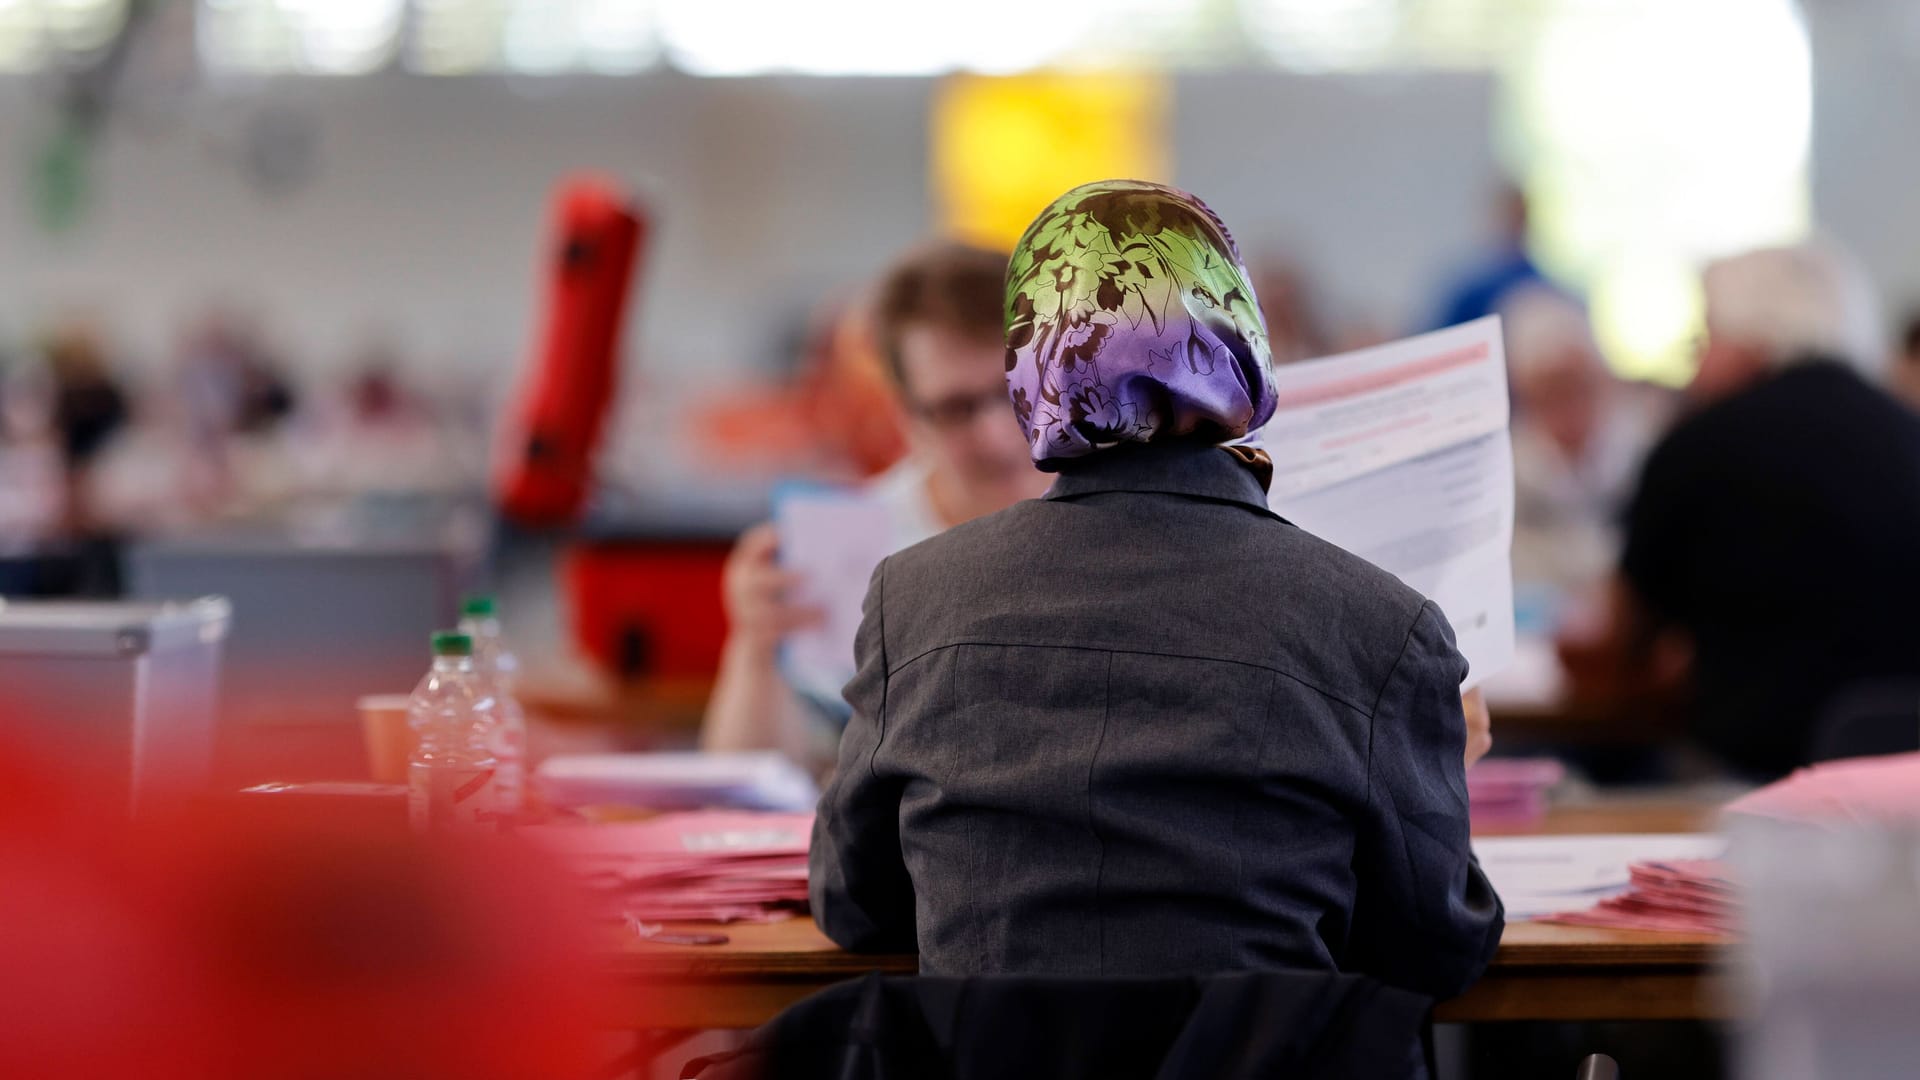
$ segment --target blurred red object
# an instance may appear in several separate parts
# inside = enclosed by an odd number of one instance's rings
[[[517,411],[505,426],[506,440],[495,482],[497,502],[506,518],[528,527],[566,525],[578,516],[591,486],[593,457],[615,390],[619,347],[636,262],[649,230],[645,212],[602,180],[580,177],[564,181],[556,194],[554,228],[542,273],[547,277],[544,320],[525,381],[512,407]]]
[[[857,476],[874,477],[899,461],[907,451],[904,411],[876,342],[868,303],[860,302],[840,307],[810,343],[799,390],[801,411],[811,432],[824,444],[831,458],[847,462]]]
[[[422,841],[403,828],[374,828],[327,812],[259,814],[227,799],[170,807],[129,823],[120,802],[99,798],[85,770],[11,746],[0,748],[0,987],[0,1076],[185,1078],[328,1077],[492,1078],[588,1075],[595,1066],[593,1022],[598,1002],[589,978],[589,929],[571,898],[556,891],[553,864],[507,838]]]
[[[855,480],[881,474],[906,455],[905,413],[874,339],[870,309],[864,302],[840,302],[824,307],[811,324],[792,384],[733,385],[698,409],[693,430],[715,461],[752,465],[773,464],[786,473],[813,471],[838,479]]]
[[[579,541],[567,550],[563,572],[572,615],[573,637],[603,671],[627,681],[643,678],[710,679],[717,670],[727,630],[721,602],[721,580],[731,541],[606,540]]]

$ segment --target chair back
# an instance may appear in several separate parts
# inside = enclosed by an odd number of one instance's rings
[[[989,976],[967,978],[870,976],[833,987],[796,1004],[757,1031],[738,1052],[691,1061],[681,1075],[687,1080],[749,1080],[760,1077],[883,1080],[908,1077],[948,1080],[1219,1080],[1279,1076],[1299,1078],[1422,1078],[1428,1074],[1422,1036],[1432,1001],[1358,976],[1310,972],[1250,972],[1186,978],[1125,978]]]
[[[1814,762],[1898,753],[1920,750],[1920,679],[1887,679],[1857,683],[1842,690],[1831,698],[1816,719],[1808,756]]]

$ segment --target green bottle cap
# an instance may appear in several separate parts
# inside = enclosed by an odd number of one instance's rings
[[[479,618],[486,618],[493,617],[496,612],[495,599],[490,595],[475,595],[465,598],[462,607],[463,616]]]
[[[465,633],[454,631],[437,631],[431,637],[432,652],[436,657],[447,656],[467,657],[472,655],[473,645],[471,636]]]

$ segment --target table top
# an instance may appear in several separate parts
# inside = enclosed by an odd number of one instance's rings
[[[802,917],[780,923],[726,926],[729,943],[711,946],[665,945],[633,940],[614,961],[620,973],[644,977],[699,981],[773,977],[848,977],[871,971],[910,975],[916,968],[914,957],[849,954],[826,939],[809,919]],[[1518,921],[1508,926],[1489,971],[1577,968],[1629,969],[1703,967],[1713,961],[1727,939],[1716,935],[1612,930]],[[1697,803],[1649,798],[1553,808],[1546,821],[1530,826],[1485,831],[1482,835],[1509,834],[1553,835],[1686,832],[1709,828],[1718,808]]]
[[[1634,834],[1658,834],[1708,832],[1715,830],[1720,810],[1719,804],[1685,799],[1655,796],[1643,797],[1602,799],[1586,803],[1553,806],[1544,821],[1475,826],[1475,836]]]

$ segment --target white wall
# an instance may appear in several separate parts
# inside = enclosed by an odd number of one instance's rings
[[[926,87],[917,83],[722,83],[655,77],[553,87],[533,98],[500,81],[406,79],[289,82],[243,98],[200,93],[168,121],[116,127],[98,162],[98,203],[77,231],[50,237],[32,224],[23,199],[10,199],[0,213],[0,317],[11,330],[49,311],[80,302],[107,315],[124,339],[146,351],[163,347],[180,315],[214,296],[263,305],[268,320],[306,366],[340,361],[371,327],[393,330],[408,353],[436,363],[497,361],[520,353],[532,313],[536,250],[547,194],[556,175],[595,168],[645,182],[662,210],[641,319],[648,355],[670,350],[685,365],[724,363],[765,344],[766,300],[776,308],[827,283],[867,273],[876,255],[916,238],[925,221],[923,165],[916,141]],[[319,171],[309,187],[275,199],[252,191],[238,169],[206,148],[206,134],[230,132],[239,114],[266,101],[313,116],[319,129]],[[21,161],[36,119],[14,98],[0,114],[0,139],[10,162]]]
[[[1250,258],[1262,250],[1282,250],[1311,269],[1328,302],[1352,317],[1374,320],[1393,333],[1430,314],[1445,270],[1474,253],[1490,226],[1492,195],[1500,179],[1490,138],[1493,87],[1488,78],[1472,75],[1295,76],[1250,74],[1183,77],[1179,82],[1173,138],[1180,184],[1203,196],[1225,220]]]
[[[0,200],[0,335],[20,335],[54,312],[79,307],[101,314],[139,361],[158,364],[183,316],[215,298],[257,306],[300,367],[319,372],[343,363],[371,331],[390,334],[414,363],[497,371],[522,353],[532,315],[535,249],[546,196],[555,175],[592,167],[646,181],[661,211],[657,242],[648,259],[636,357],[650,370],[688,379],[773,360],[781,337],[816,297],[872,271],[929,227],[924,119],[932,83],[915,79],[697,79],[665,73],[630,79],[515,84],[493,79],[431,80],[405,77],[279,82],[246,92],[196,89],[171,100],[133,102],[112,127],[96,163],[96,203],[77,230],[51,237],[35,226],[18,183],[45,115],[17,84],[0,90],[0,141],[11,198]],[[1415,315],[1445,261],[1466,254],[1478,235],[1493,169],[1488,135],[1489,83],[1473,76],[1303,78],[1250,73],[1180,79],[1172,130],[1179,182],[1211,200],[1250,250],[1279,245],[1308,257],[1345,306],[1394,323]],[[308,187],[277,198],[258,193],[218,147],[264,104],[307,114],[319,130],[318,172]]]

